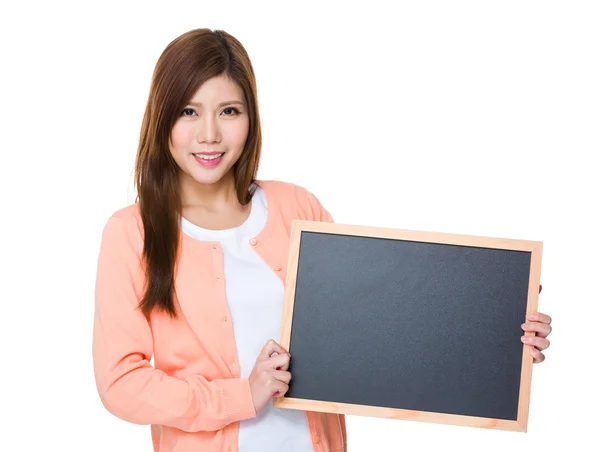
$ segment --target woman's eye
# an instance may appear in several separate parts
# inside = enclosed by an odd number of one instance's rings
[[[238,114],[239,114],[239,110],[233,107],[228,107],[223,110],[223,112],[233,111],[232,112],[234,113],[224,114],[227,116],[232,116]],[[195,112],[192,108],[187,108],[182,111],[182,115],[185,116],[191,116],[196,113]],[[186,114],[186,112],[191,112],[190,114]]]
[[[224,112],[230,110],[234,112],[236,113],[234,114],[238,114],[239,112],[236,108],[232,107],[229,107],[223,110]],[[231,114],[226,114],[226,116],[231,116]]]

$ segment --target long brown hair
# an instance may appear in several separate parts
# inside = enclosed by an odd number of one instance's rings
[[[248,54],[240,42],[229,34],[221,30],[214,31],[205,28],[188,31],[171,42],[159,57],[152,77],[150,91],[142,123],[135,167],[135,183],[144,232],[143,260],[146,276],[145,293],[138,307],[148,317],[155,308],[165,312],[173,318],[178,317],[174,302],[176,269],[180,247],[180,233],[181,200],[179,181],[179,168],[169,151],[169,142],[172,129],[181,112],[201,85],[210,78],[224,74],[238,85],[244,93],[249,117],[249,129],[246,142],[240,157],[233,167],[237,197],[242,206],[248,204],[252,196],[249,190],[256,177],[261,151],[261,133],[255,76]]]

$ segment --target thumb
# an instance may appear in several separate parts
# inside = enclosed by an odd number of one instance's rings
[[[266,359],[270,358],[272,354],[276,352],[279,354],[283,354],[287,353],[285,349],[275,341],[271,339],[265,345],[261,351],[259,355],[260,358]]]

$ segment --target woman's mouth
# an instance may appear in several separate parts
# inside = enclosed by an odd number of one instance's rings
[[[203,154],[199,153],[197,154],[193,154],[196,160],[202,165],[208,167],[212,167],[217,165],[222,159],[224,153],[214,154]]]

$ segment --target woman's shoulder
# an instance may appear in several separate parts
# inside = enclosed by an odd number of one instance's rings
[[[140,210],[139,203],[136,202],[119,208],[111,213],[108,218],[108,222],[113,221],[121,222],[130,227],[134,227],[139,224],[141,224],[141,214]]]
[[[269,194],[279,198],[294,198],[300,201],[306,201],[312,194],[307,188],[299,184],[281,180],[256,180],[257,185],[258,185]]]
[[[138,202],[131,204],[119,208],[113,212],[110,216],[113,217],[117,217],[123,220],[131,221],[136,219],[140,217],[140,211]]]
[[[332,221],[329,213],[322,205],[316,195],[305,186],[295,183],[279,180],[256,180],[257,184],[267,193],[267,198],[276,199],[280,209],[288,210],[290,215],[298,216],[299,218],[320,221]]]
[[[138,202],[119,208],[110,214],[105,222],[103,229],[103,240],[112,241],[116,240],[121,241],[125,239],[130,242],[135,242],[140,243],[143,236],[143,226]]]

